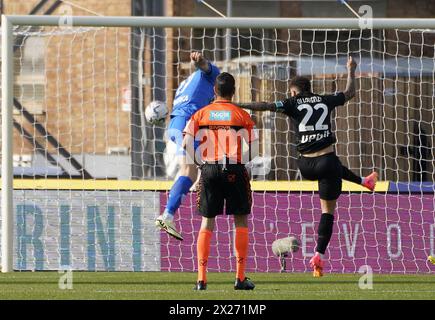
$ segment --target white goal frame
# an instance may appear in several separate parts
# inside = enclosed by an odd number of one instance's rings
[[[13,272],[13,242],[14,238],[13,195],[13,101],[13,26],[65,26],[66,20],[71,26],[104,27],[154,27],[221,28],[253,28],[272,29],[276,28],[299,29],[360,29],[360,20],[355,18],[340,19],[336,18],[234,18],[178,17],[111,17],[75,16],[71,17],[61,16],[52,16],[2,15],[2,95],[2,130],[1,207],[2,226],[1,245],[2,251],[1,272]],[[370,20],[372,29],[435,29],[435,19],[404,19],[390,18],[386,19],[374,18]]]

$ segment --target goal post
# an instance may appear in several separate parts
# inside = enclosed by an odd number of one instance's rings
[[[389,54],[385,49],[374,49],[381,57],[378,62],[384,64],[379,68],[396,74],[389,80],[373,70],[376,63],[372,54],[368,52],[366,77],[359,84],[366,83],[366,87],[358,92],[365,102],[372,101],[379,105],[390,99],[394,99],[393,106],[400,106],[396,111],[390,108],[379,111],[371,107],[369,111],[377,116],[375,120],[369,120],[371,115],[361,112],[347,117],[348,113],[338,114],[335,123],[337,127],[338,150],[349,162],[367,159],[371,163],[363,168],[365,173],[369,168],[381,169],[381,179],[390,181],[381,182],[380,194],[371,195],[363,192],[358,187],[345,185],[344,192],[350,192],[339,205],[338,211],[343,217],[338,232],[344,236],[332,241],[339,247],[330,252],[332,259],[330,271],[339,272],[355,272],[357,265],[349,258],[355,256],[354,235],[366,231],[370,234],[361,244],[367,246],[361,254],[359,262],[377,262],[378,270],[388,264],[388,272],[417,272],[427,272],[429,268],[422,257],[435,251],[435,224],[433,212],[435,202],[425,195],[434,193],[434,167],[421,167],[422,151],[410,149],[413,142],[402,137],[414,130],[409,121],[406,109],[411,104],[410,97],[418,101],[420,109],[422,101],[434,101],[433,91],[423,91],[422,84],[410,85],[417,81],[424,82],[423,68],[429,68],[423,62],[423,50],[432,50],[422,39],[426,33],[433,36],[435,29],[435,19],[383,19],[375,18],[371,20],[372,30],[391,30],[396,33],[402,30],[417,32],[417,37],[407,35],[409,54],[399,58],[412,59],[411,50],[413,46],[422,52],[415,56],[416,60],[405,67],[405,74],[417,73],[416,80],[399,80],[397,63],[395,68],[387,66],[385,57]],[[14,268],[14,230],[18,224],[26,224],[26,214],[20,215],[20,221],[15,221],[14,192],[13,140],[14,116],[14,32],[20,27],[48,27],[95,28],[150,28],[150,37],[158,38],[153,28],[165,28],[173,30],[188,29],[198,29],[203,31],[199,36],[191,33],[187,37],[179,31],[171,40],[192,43],[199,37],[202,44],[213,43],[213,33],[207,35],[205,30],[225,30],[231,28],[237,34],[243,28],[251,31],[237,39],[235,47],[237,61],[231,71],[236,72],[241,83],[237,88],[244,88],[243,94],[239,93],[238,99],[271,99],[285,97],[290,73],[295,74],[306,64],[315,83],[313,87],[321,93],[334,89],[343,89],[343,78],[330,75],[343,72],[342,60],[337,53],[332,63],[317,53],[318,65],[324,72],[317,78],[313,58],[305,54],[309,62],[296,57],[292,60],[283,55],[275,57],[277,44],[286,48],[288,55],[292,45],[313,47],[320,43],[325,50],[328,42],[338,45],[339,32],[360,29],[359,19],[289,18],[218,18],[183,17],[154,17],[8,16],[2,15],[2,141],[1,240],[1,262],[2,272],[12,272]],[[143,207],[157,215],[166,199],[166,192],[170,185],[171,177],[151,177],[144,183],[133,181],[111,181],[111,176],[101,182],[96,179],[73,179],[63,187],[61,181],[50,181],[47,177],[38,183],[16,178],[19,191],[43,189],[46,194],[42,201],[48,208],[53,196],[72,202],[82,202],[76,206],[86,211],[79,219],[88,223],[88,241],[79,251],[87,251],[87,261],[83,268],[90,270],[98,265],[96,248],[100,244],[102,264],[109,270],[117,270],[114,262],[115,256],[112,251],[114,221],[118,221],[126,233],[119,236],[125,241],[132,241],[131,252],[121,246],[116,256],[124,268],[130,270],[145,270],[140,264],[145,250],[138,245],[142,242],[140,227],[143,223],[138,205],[140,201],[134,191],[149,190],[155,193]],[[274,124],[270,125],[265,115],[255,115],[256,120],[263,122],[265,145],[272,140],[276,143],[270,147],[282,167],[275,164],[272,181],[254,181],[254,189],[253,232],[255,233],[252,248],[256,254],[254,264],[258,271],[277,271],[277,260],[271,252],[272,241],[277,237],[290,234],[302,237],[308,229],[312,229],[317,219],[316,195],[315,184],[301,181],[297,171],[283,154],[295,160],[294,142],[288,139],[288,134],[292,129],[283,119],[273,118]],[[192,247],[195,235],[193,223],[194,211],[194,195],[190,194],[176,220],[186,234],[187,244],[173,242],[159,234],[152,233],[159,245],[153,244],[151,237],[149,245],[161,256],[156,264],[158,270],[181,271],[194,269],[194,253]],[[234,267],[228,260],[232,245],[231,228],[227,222],[220,222],[216,239],[225,245],[222,255],[217,247],[212,250],[219,256],[210,263],[213,271],[229,271]],[[63,231],[61,224],[65,223],[69,228],[74,219],[72,209],[60,204],[57,209],[60,215],[59,238],[52,244],[61,246],[45,256],[61,256],[63,262],[70,262],[75,257],[63,259],[62,250],[69,246],[74,228]],[[109,198],[108,190],[118,191],[117,201],[122,212],[122,202],[128,203],[130,218],[120,218],[111,206],[107,204],[107,232],[98,233],[104,228],[104,221],[99,220],[97,202],[100,197]],[[86,91],[87,77],[93,81],[90,96],[81,96],[82,103],[87,106],[109,93],[110,87],[107,83],[103,84],[103,92],[99,92],[98,80],[86,71],[81,75],[82,85],[79,90]],[[98,48],[88,49],[84,43],[95,38],[97,34],[91,34],[88,39],[71,40],[74,45],[83,46],[82,57],[93,59],[89,72],[98,73],[98,68],[109,68],[105,59],[100,66]],[[429,154],[428,159],[433,161],[433,139],[430,134],[434,135],[434,111],[423,112],[414,108],[419,115],[415,131],[421,132],[419,123],[425,123],[429,129],[428,136]],[[74,89],[71,81],[65,81],[69,86],[67,93],[61,92],[56,97],[60,115],[57,121],[61,122],[62,105],[69,113],[82,111],[84,120],[89,115],[83,106],[77,111],[71,111],[73,104],[68,102]],[[406,235],[410,237],[403,244],[411,257],[396,256],[401,250],[403,240],[400,235],[400,227],[397,222],[401,220],[400,210],[414,213],[424,211],[424,217],[403,218],[406,223]],[[257,50],[253,44],[264,41],[258,35],[264,34],[264,30],[272,30],[272,48]],[[362,147],[358,140],[361,136],[366,124],[370,132],[366,137],[373,140],[373,145]],[[427,171],[430,177],[426,180],[415,183],[411,173],[420,171]],[[333,32],[336,39],[315,40],[316,31]],[[304,271],[305,257],[295,257],[293,271]],[[102,51],[111,46],[118,46],[109,35],[103,35],[104,39]],[[355,36],[348,32],[345,45],[350,46],[350,38],[360,40],[365,37],[361,32]],[[398,261],[389,265],[386,258],[380,255],[383,249]],[[201,47],[216,57],[220,48],[215,43],[213,48]],[[240,40],[248,38],[250,49],[241,48]],[[175,61],[180,73],[187,72],[181,61]],[[85,199],[81,191],[92,190],[92,199]],[[71,130],[64,133],[56,126],[57,133],[63,136],[76,134]],[[45,255],[33,248],[36,262]],[[274,34],[281,29],[287,38],[277,39]],[[371,211],[365,216],[361,212],[369,203]],[[26,268],[24,249],[21,253],[22,268]],[[109,140],[110,133],[107,122],[103,131]],[[53,69],[60,77],[62,66],[56,65]],[[396,140],[400,140],[403,150],[391,144]],[[376,237],[380,226],[385,227],[385,233]],[[399,193],[405,191],[409,199],[398,198]],[[174,54],[179,58],[184,52],[179,47]],[[121,92],[111,93],[119,103]],[[82,145],[84,168],[87,149]],[[94,114],[94,119],[91,125],[95,127],[100,126]],[[118,53],[109,63],[119,63]],[[75,53],[72,48],[68,51],[70,61]],[[284,181],[299,180],[289,187]],[[57,236],[57,232],[46,234],[48,239]],[[392,42],[399,47],[401,40],[397,37]],[[37,234],[40,226],[33,225],[33,233]],[[405,159],[405,154],[414,159],[413,164]],[[303,40],[304,31],[313,33]],[[22,33],[40,36],[31,30]],[[106,100],[103,104],[103,112],[108,111]],[[82,130],[84,136],[95,132],[87,133],[85,125]],[[111,148],[112,153],[121,152],[119,148]],[[302,224],[296,228],[288,227],[289,224]],[[258,34],[252,35],[252,29],[261,30]],[[120,71],[115,65],[113,77]],[[388,136],[388,145],[380,140]],[[296,31],[298,36],[293,38],[290,31]],[[391,191],[396,198],[386,196]],[[385,242],[377,248],[379,239]],[[387,225],[390,213],[394,216]],[[31,84],[32,92],[36,92],[35,86]],[[145,54],[143,59],[153,60]],[[148,131],[155,135],[154,127]],[[383,117],[390,117],[390,121],[386,122]],[[390,177],[382,172],[389,170]],[[354,217],[351,208],[358,212]],[[149,217],[146,228],[153,219]],[[313,242],[308,236],[304,241]],[[26,136],[23,126],[21,135]],[[117,135],[122,134],[117,126]],[[332,73],[326,75],[326,68]],[[418,132],[414,138],[419,141]],[[392,243],[392,239],[398,240],[396,244]],[[57,60],[63,58],[58,53]],[[115,141],[120,141],[120,137],[115,137]],[[358,152],[358,160],[353,159]],[[61,32],[55,36],[63,37]],[[178,75],[177,82],[183,78]],[[356,222],[355,227],[349,222]],[[135,226],[129,227],[130,221]],[[377,81],[383,85],[376,86]],[[36,217],[40,212],[34,211]],[[107,74],[103,80],[111,76]],[[385,223],[379,219],[386,219]],[[277,65],[280,61],[283,66]]]

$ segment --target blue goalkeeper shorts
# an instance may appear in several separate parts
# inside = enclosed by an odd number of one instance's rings
[[[168,136],[170,140],[174,142],[177,146],[177,151],[176,155],[185,155],[185,150],[184,150],[182,145],[183,141],[183,132],[190,118],[191,117],[181,116],[171,116],[171,118],[168,127]],[[199,145],[199,141],[195,141],[194,146],[194,150],[196,150],[197,149]]]

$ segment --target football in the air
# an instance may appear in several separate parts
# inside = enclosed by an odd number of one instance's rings
[[[275,255],[279,256],[286,255],[291,252],[295,252],[299,250],[300,244],[297,238],[291,236],[289,237],[283,238],[275,240],[272,244],[272,250]]]
[[[165,103],[161,101],[153,101],[146,107],[145,112],[145,117],[148,122],[152,124],[157,124],[162,123],[165,119],[168,113],[168,109]]]

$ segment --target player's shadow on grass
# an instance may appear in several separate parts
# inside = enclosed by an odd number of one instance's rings
[[[357,284],[359,280],[348,280],[338,281],[340,280],[329,281],[326,279],[314,279],[310,280],[304,280],[296,281],[298,280],[286,281],[280,281],[276,280],[268,281],[263,280],[255,281],[255,285],[263,284],[261,285],[276,284],[305,284],[312,285],[325,284]],[[431,283],[435,284],[435,279],[432,281],[422,280],[410,281],[412,280],[403,281],[383,280],[379,280],[373,279],[373,283],[378,284],[419,284],[419,283],[423,284],[427,284]]]

